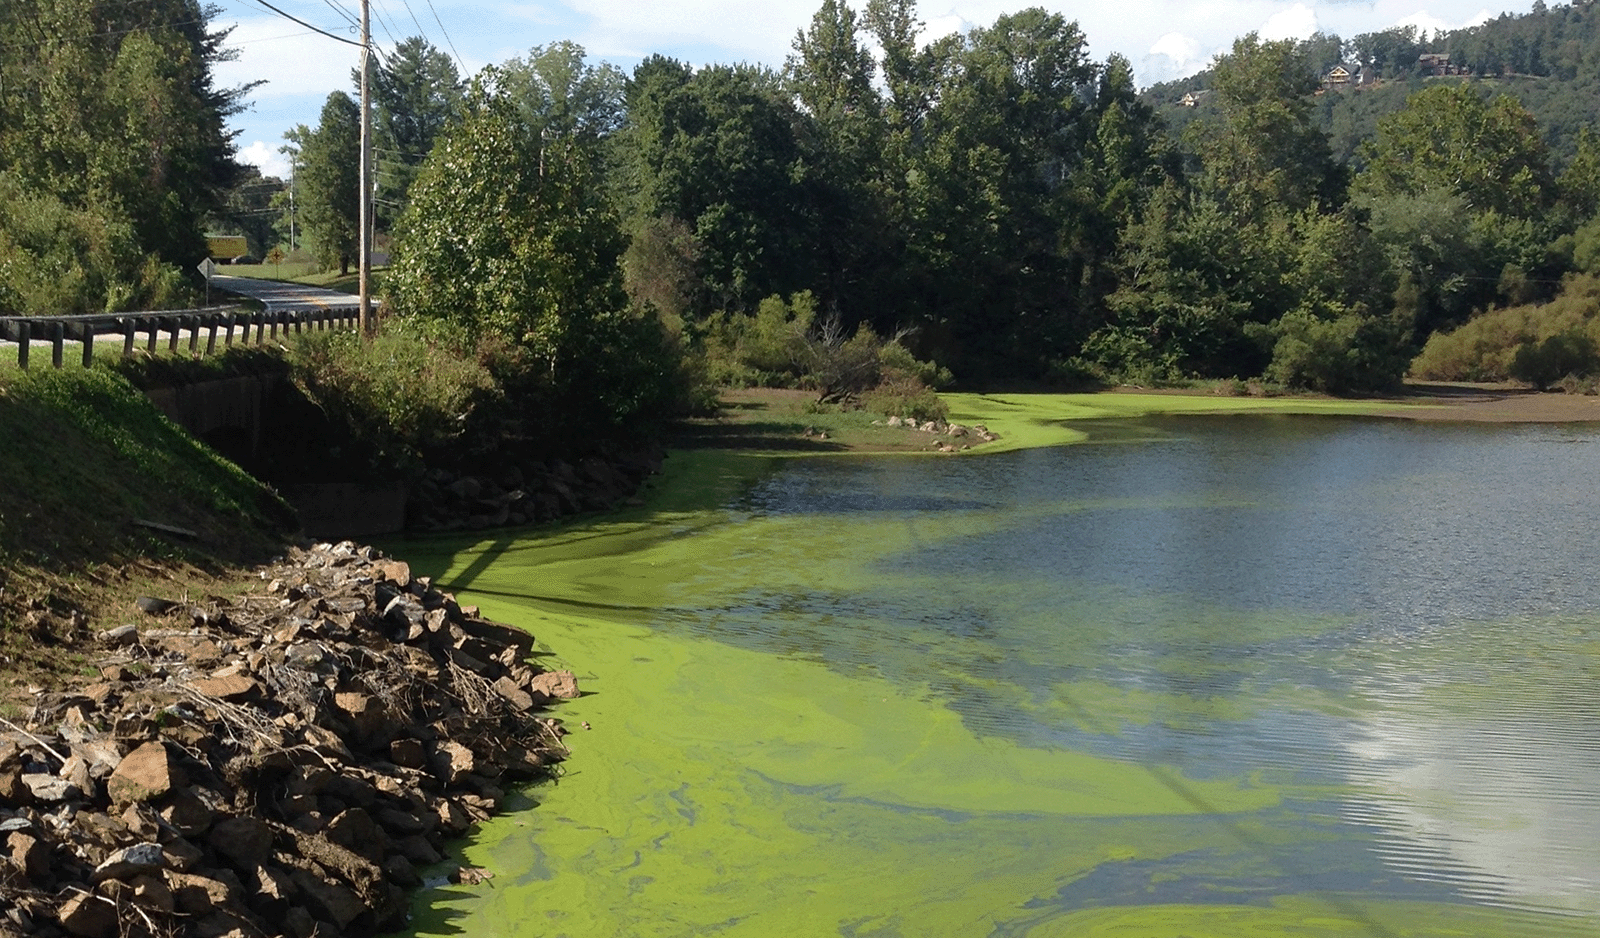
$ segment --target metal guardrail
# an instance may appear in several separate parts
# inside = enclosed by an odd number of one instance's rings
[[[66,342],[82,343],[82,361],[85,366],[91,364],[96,336],[115,335],[122,339],[124,358],[133,355],[139,336],[144,334],[147,351],[156,352],[161,334],[166,333],[169,352],[178,353],[181,337],[187,332],[189,354],[200,356],[199,339],[202,331],[208,332],[203,355],[215,354],[219,331],[227,348],[235,343],[235,329],[243,329],[239,336],[242,344],[250,344],[252,329],[257,346],[280,333],[359,328],[359,308],[353,297],[351,305],[337,304],[297,306],[261,311],[249,311],[238,305],[197,309],[78,315],[0,317],[0,340],[18,343],[17,362],[22,369],[29,368],[31,347],[36,340],[49,344],[53,368],[63,368]]]

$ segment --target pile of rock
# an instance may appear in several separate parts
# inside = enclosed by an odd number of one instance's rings
[[[930,449],[948,453],[969,449],[973,446],[999,439],[999,435],[990,431],[983,425],[968,426],[940,421],[918,421],[890,415],[885,421],[874,421],[874,425],[904,428],[911,431],[930,434],[936,437],[929,444]]]
[[[521,630],[489,622],[398,562],[349,542],[300,550],[261,571],[265,589],[234,600],[196,603],[140,600],[165,628],[122,627],[107,633],[99,680],[70,692],[42,695],[26,727],[4,721],[0,743],[0,935],[296,937],[364,935],[403,924],[407,891],[422,883],[417,869],[440,862],[443,842],[497,811],[509,785],[545,775],[564,754],[560,725],[540,712],[549,701],[579,694],[571,672],[542,672],[528,662],[533,639]]]
[[[583,512],[610,509],[632,497],[646,478],[661,471],[663,452],[653,451],[606,458],[591,456],[570,463],[564,460],[530,460],[494,471],[455,472],[445,469],[431,469],[413,489],[406,509],[407,527],[420,530],[440,531],[538,523]]]

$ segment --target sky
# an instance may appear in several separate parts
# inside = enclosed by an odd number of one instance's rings
[[[797,31],[806,27],[820,0],[372,0],[373,36],[383,49],[418,33],[456,58],[464,76],[555,41],[571,40],[586,48],[591,62],[611,62],[627,71],[651,53],[668,55],[695,64],[746,62],[782,67]],[[1097,61],[1117,52],[1132,62],[1141,87],[1199,72],[1238,37],[1254,30],[1267,39],[1304,38],[1319,30],[1347,38],[1405,23],[1431,31],[1472,25],[1504,13],[1525,14],[1534,0],[1121,0],[1115,3],[1008,0],[924,0],[919,7],[924,41],[992,23],[999,15],[1037,4],[1078,22]],[[280,152],[284,132],[302,123],[314,127],[328,92],[353,89],[351,75],[359,60],[359,48],[309,30],[264,8],[258,0],[221,0],[213,27],[234,27],[229,41],[239,57],[216,67],[216,82],[224,88],[264,80],[249,96],[247,111],[231,119],[241,159],[286,178],[289,164]],[[360,0],[267,0],[282,11],[336,35],[355,40]],[[859,12],[866,0],[848,0]]]

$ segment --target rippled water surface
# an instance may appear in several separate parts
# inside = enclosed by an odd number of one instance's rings
[[[582,526],[486,543],[412,542],[394,548],[498,617],[524,626],[581,676],[587,695],[562,712],[574,732],[566,777],[528,793],[541,806],[493,821],[466,852],[497,875],[490,886],[429,892],[418,907],[422,933],[587,937],[712,935],[981,936],[1555,936],[1600,934],[1600,580],[1595,575],[1600,430],[1589,428],[1423,426],[1387,420],[1232,416],[1090,425],[1091,443],[978,457],[784,460],[681,453],[645,509]]]

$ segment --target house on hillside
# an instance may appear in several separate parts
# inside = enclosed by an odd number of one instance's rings
[[[1440,76],[1464,74],[1462,68],[1451,63],[1449,53],[1423,53],[1418,60],[1418,69],[1423,75]]]
[[[1335,65],[1323,76],[1322,84],[1325,89],[1340,89],[1358,86],[1365,84],[1376,77],[1361,65],[1354,63],[1340,63]]]
[[[1190,91],[1184,95],[1178,102],[1180,106],[1187,107],[1196,107],[1203,96],[1210,94],[1209,90],[1203,90]]]

